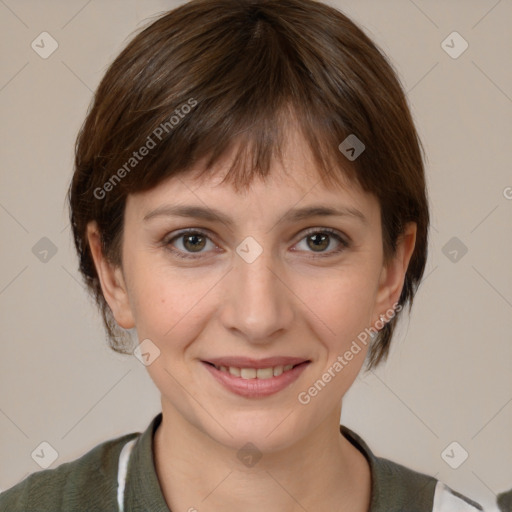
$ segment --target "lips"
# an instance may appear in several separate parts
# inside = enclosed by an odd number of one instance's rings
[[[281,357],[276,357],[257,360],[243,357],[227,357],[200,361],[212,377],[226,389],[235,394],[248,398],[263,398],[278,392],[293,384],[312,361],[303,358]],[[234,364],[242,366],[232,366]]]

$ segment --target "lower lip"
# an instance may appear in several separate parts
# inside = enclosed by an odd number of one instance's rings
[[[232,375],[228,372],[224,372],[205,362],[201,362],[212,375],[219,382],[230,391],[238,395],[250,398],[256,398],[269,396],[282,390],[296,380],[310,362],[304,362],[285,372],[278,376],[267,379],[245,379]]]

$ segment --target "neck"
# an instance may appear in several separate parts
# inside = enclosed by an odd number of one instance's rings
[[[170,510],[222,510],[228,512],[233,510],[280,512],[292,512],[308,510],[333,510],[357,512],[369,511],[371,480],[369,465],[364,456],[340,433],[339,424],[341,405],[305,438],[284,449],[266,453],[254,464],[247,458],[245,464],[238,458],[239,450],[221,445],[201,430],[187,422],[169,403],[162,401],[162,421],[155,434],[154,445],[155,466],[162,491]]]

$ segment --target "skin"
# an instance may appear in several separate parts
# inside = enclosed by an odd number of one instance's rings
[[[408,224],[390,265],[383,264],[380,208],[377,199],[345,180],[338,188],[323,187],[306,143],[295,133],[289,139],[282,164],[276,160],[266,182],[257,177],[248,191],[237,193],[229,183],[220,184],[228,159],[219,162],[207,179],[198,180],[193,171],[165,181],[148,191],[127,197],[121,268],[108,263],[102,255],[95,222],[88,224],[88,237],[104,295],[119,325],[126,329],[136,328],[139,340],[149,339],[160,349],[160,355],[146,368],[161,393],[163,420],[154,437],[155,468],[166,500],[171,510],[226,511],[235,510],[280,512],[341,510],[367,512],[371,497],[371,473],[366,459],[339,431],[342,398],[357,377],[368,349],[364,347],[306,406],[298,402],[297,394],[308,389],[350,346],[360,332],[371,326],[398,301],[416,238],[416,224]],[[229,392],[209,374],[201,360],[230,355],[253,357],[300,356],[311,361],[299,378],[285,389],[265,398],[245,398]],[[158,216],[144,222],[144,215],[160,206],[180,204],[216,208],[232,218],[233,225],[199,219]],[[289,209],[316,204],[353,207],[364,213],[366,224],[354,217],[314,217],[287,223],[277,223]],[[332,236],[317,249],[307,228],[333,228],[351,244],[335,255],[340,243]],[[171,244],[178,251],[195,255],[197,259],[181,259],[164,246],[184,227],[210,231],[199,242],[179,236]],[[251,235],[264,250],[250,265],[236,253],[236,247]],[[248,468],[237,457],[237,451],[249,441],[263,454],[258,463]]]

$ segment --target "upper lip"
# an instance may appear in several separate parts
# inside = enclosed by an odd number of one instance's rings
[[[296,365],[310,360],[299,357],[286,357],[284,356],[272,357],[261,359],[256,359],[245,357],[237,357],[231,356],[229,357],[213,358],[203,361],[219,366],[245,368],[251,368],[260,369],[278,366]]]

